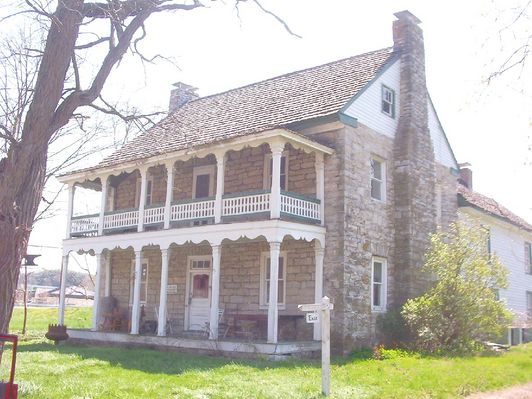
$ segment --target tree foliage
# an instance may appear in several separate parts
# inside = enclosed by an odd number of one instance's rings
[[[436,280],[432,288],[422,296],[407,301],[402,310],[402,314],[415,339],[418,348],[431,351],[446,350],[466,351],[475,348],[476,344],[499,335],[510,322],[511,316],[504,303],[498,299],[497,289],[507,287],[507,270],[495,255],[489,252],[489,231],[481,227],[474,227],[472,223],[456,223],[451,226],[448,232],[440,232],[433,235],[424,270],[432,274]]]

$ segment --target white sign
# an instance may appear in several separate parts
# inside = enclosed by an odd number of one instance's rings
[[[309,323],[315,323],[319,322],[319,314],[317,313],[306,313],[306,322]]]
[[[329,396],[330,392],[330,311],[335,307],[330,303],[330,299],[325,295],[320,303],[298,305],[298,310],[306,312],[311,312],[306,314],[306,319],[307,323],[320,323],[321,330],[322,354],[322,392],[325,396]]]
[[[168,285],[167,288],[167,294],[177,294],[177,285]]]

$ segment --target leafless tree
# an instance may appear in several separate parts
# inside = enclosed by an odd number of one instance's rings
[[[26,250],[34,219],[37,215],[47,177],[47,163],[50,144],[59,139],[58,133],[72,122],[82,126],[86,116],[81,111],[90,107],[104,113],[116,115],[118,111],[100,96],[111,72],[129,51],[147,62],[154,59],[142,56],[139,50],[139,43],[146,37],[145,22],[161,12],[189,12],[204,6],[199,0],[18,0],[6,7],[0,7],[0,12],[10,11],[8,15],[0,16],[2,24],[10,19],[31,17],[35,27],[45,32],[43,41],[21,51],[19,47],[12,46],[9,54],[17,54],[21,62],[27,62],[29,70],[35,68],[33,77],[20,76],[15,87],[10,86],[4,87],[5,103],[14,105],[3,111],[7,116],[0,124],[0,147],[2,151],[0,165],[0,333],[6,332],[12,312],[21,259]],[[97,70],[89,76],[81,64],[90,55],[92,60],[99,58]],[[289,30],[285,23],[261,5],[258,0],[248,1],[278,19]],[[23,102],[23,107],[17,106],[12,98]],[[236,7],[245,0],[234,0]]]

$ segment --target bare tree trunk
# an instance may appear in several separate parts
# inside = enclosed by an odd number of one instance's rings
[[[66,75],[82,18],[81,11],[84,0],[64,0],[59,3],[51,23],[35,87],[34,98],[25,118],[21,141],[12,144],[6,158],[0,160],[0,333],[6,333],[12,313],[22,257],[26,252],[31,229],[42,195],[46,172],[48,143],[54,131],[52,127],[57,123],[54,119],[56,109],[61,99]]]

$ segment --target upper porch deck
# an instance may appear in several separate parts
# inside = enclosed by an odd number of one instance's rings
[[[279,129],[255,137],[230,143],[216,144],[204,149],[162,159],[151,159],[142,164],[116,166],[110,170],[95,170],[59,179],[69,185],[67,238],[87,237],[188,227],[260,220],[279,219],[306,224],[323,225],[324,171],[324,154],[331,154],[332,150],[315,142]],[[99,213],[73,215],[75,188],[80,186],[101,192]]]

